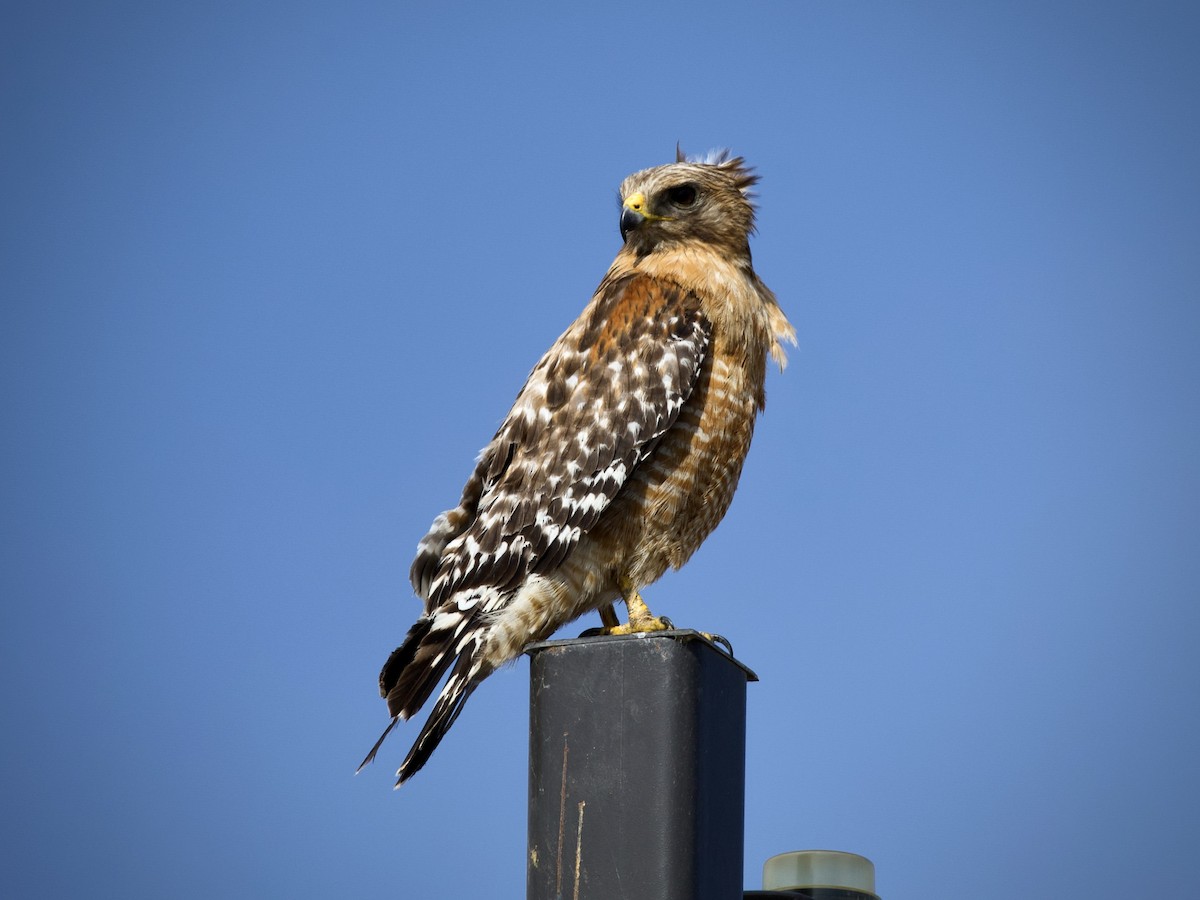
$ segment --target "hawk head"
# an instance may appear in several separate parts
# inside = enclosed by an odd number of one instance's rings
[[[731,158],[727,150],[713,153],[704,158],[686,159],[678,149],[675,163],[637,172],[625,179],[618,192],[621,207],[620,230],[627,247],[642,255],[666,244],[697,241],[713,244],[737,253],[748,253],[748,237],[754,228],[754,210],[750,189],[759,179],[740,157]]]

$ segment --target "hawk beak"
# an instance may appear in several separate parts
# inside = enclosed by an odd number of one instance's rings
[[[620,222],[620,231],[624,241],[629,231],[636,229],[648,220],[653,221],[663,218],[649,214],[647,199],[643,193],[636,192],[624,201]]]
[[[625,240],[629,232],[639,227],[646,220],[645,216],[626,205],[621,214],[620,221],[620,232],[623,240]]]

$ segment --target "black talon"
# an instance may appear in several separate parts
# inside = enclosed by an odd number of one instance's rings
[[[708,634],[707,636],[712,643],[719,644],[723,646],[727,651],[730,657],[734,657],[734,653],[732,645],[730,641],[722,635],[714,634]]]

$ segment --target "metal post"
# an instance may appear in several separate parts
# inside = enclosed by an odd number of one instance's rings
[[[739,900],[742,896],[746,686],[756,675],[693,630],[531,644],[531,720],[527,880],[527,900]]]

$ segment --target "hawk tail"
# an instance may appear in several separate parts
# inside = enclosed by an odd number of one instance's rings
[[[397,772],[397,788],[422,768],[457,718],[470,695],[490,671],[478,657],[478,650],[482,641],[477,637],[470,648],[459,655],[457,661],[430,714],[413,745]]]
[[[422,767],[455,721],[467,699],[476,687],[491,671],[479,655],[487,632],[474,607],[459,611],[456,605],[451,605],[451,611],[422,616],[411,628],[403,643],[389,657],[380,674],[380,692],[386,699],[392,720],[359,766],[359,771],[373,760],[384,741],[399,721],[410,719],[422,708],[447,670],[451,668],[451,675],[442,689],[433,709],[398,772],[397,788]]]

